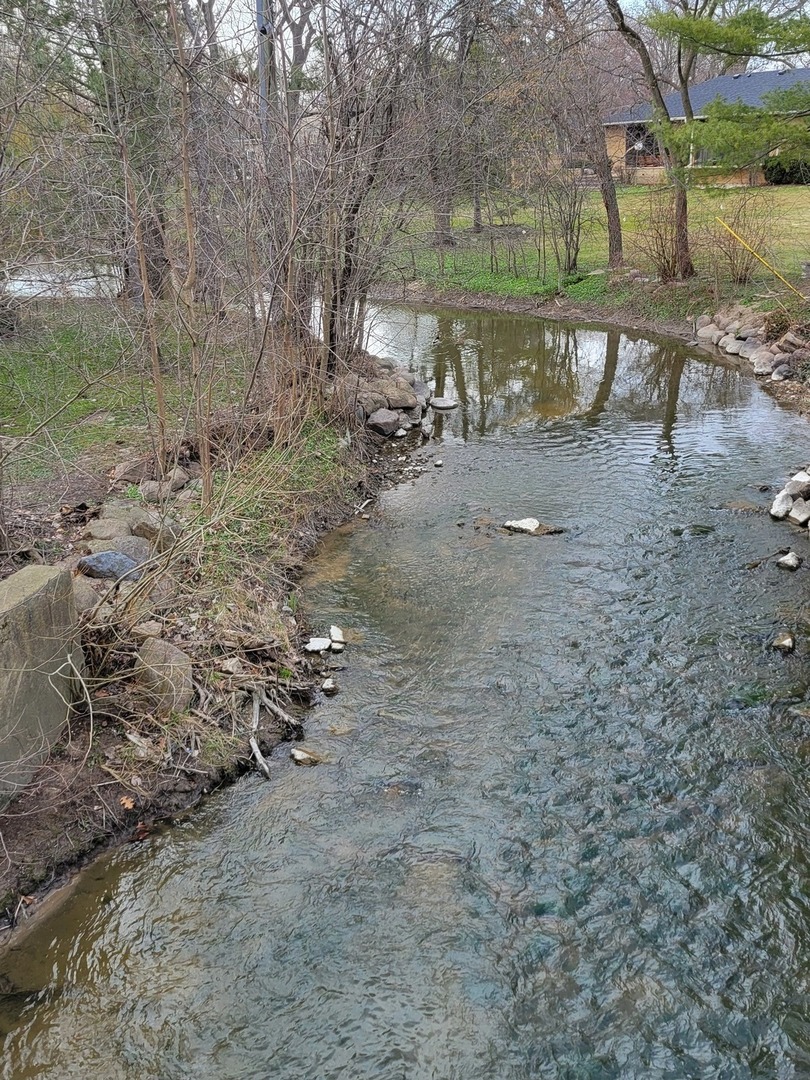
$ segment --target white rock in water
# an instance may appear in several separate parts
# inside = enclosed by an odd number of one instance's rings
[[[775,498],[770,508],[769,512],[772,517],[778,520],[784,519],[789,513],[793,505],[793,497],[783,490]]]
[[[793,503],[793,505],[788,515],[788,521],[798,525],[805,525],[810,519],[810,505],[803,498],[797,498]]]
[[[430,403],[432,408],[438,410],[447,410],[447,411],[455,409],[459,406],[459,402],[452,399],[441,397],[433,397]]]
[[[798,569],[802,563],[802,559],[795,552],[791,551],[788,554],[777,560],[777,565],[783,568],[794,571]]]
[[[290,756],[296,765],[305,766],[314,766],[320,763],[323,759],[317,755],[309,751],[293,747],[290,751]]]
[[[345,644],[342,642],[333,641],[335,642],[331,642],[331,650],[335,653],[339,653],[343,652],[345,648]]]
[[[330,638],[318,637],[312,637],[305,646],[305,650],[313,653],[320,652],[329,649],[332,643]]]
[[[394,434],[394,438],[401,438],[407,436],[408,432],[405,428],[399,428]]]
[[[789,632],[783,632],[776,637],[772,643],[772,647],[783,652],[792,652],[795,648],[795,637]]]
[[[443,466],[443,460],[441,459],[435,459],[433,463],[435,468],[439,468]]]
[[[341,628],[333,624],[330,628],[330,638],[333,643],[345,643],[345,637]]]
[[[792,477],[792,481],[800,483],[810,483],[810,472],[805,470],[801,470],[796,474]]]
[[[328,695],[333,695],[337,693],[338,687],[334,679],[330,677],[325,680],[322,685],[321,688],[324,693]]]
[[[503,527],[513,532],[528,533],[534,533],[540,526],[539,520],[532,518],[527,518],[523,519],[506,521]]]

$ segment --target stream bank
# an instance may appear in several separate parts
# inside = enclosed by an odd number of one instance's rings
[[[236,490],[228,495],[230,512],[202,525],[197,517],[200,491],[193,462],[176,467],[167,481],[154,480],[154,463],[143,456],[121,460],[109,471],[107,497],[91,504],[63,505],[51,523],[48,549],[57,568],[73,574],[73,593],[86,660],[84,697],[89,705],[73,710],[64,733],[23,790],[0,813],[0,908],[7,929],[34,912],[45,895],[112,844],[146,841],[163,824],[255,766],[245,716],[252,692],[260,695],[261,721],[254,733],[260,754],[269,755],[281,740],[301,737],[301,716],[320,691],[319,659],[302,650],[307,628],[297,609],[297,583],[303,564],[322,536],[351,518],[365,518],[379,493],[413,472],[408,458],[423,442],[422,432],[389,443],[372,429],[355,425],[349,438],[327,428],[308,436],[290,467],[288,496],[274,489],[270,502],[257,495],[252,472],[264,472],[262,450],[236,470]],[[371,370],[365,366],[379,393],[402,373],[389,364]],[[149,580],[119,583],[115,574],[141,575],[143,564]],[[109,562],[113,569],[108,581],[98,577],[96,567]],[[357,386],[348,378],[335,386],[338,395]],[[416,406],[395,384],[402,405]],[[238,549],[225,553],[219,533]]]

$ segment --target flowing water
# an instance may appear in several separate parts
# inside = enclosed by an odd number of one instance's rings
[[[421,451],[428,471],[387,494],[370,520],[330,536],[304,584],[313,626],[342,625],[349,635],[337,697],[318,704],[308,720],[306,744],[329,758],[315,770],[294,768],[281,747],[274,755],[272,783],[250,776],[150,843],[113,852],[86,871],[61,907],[0,959],[4,980],[4,1078],[279,1078],[283,1080],[581,1080],[797,1078],[810,1076],[809,715],[801,711],[809,671],[802,613],[807,574],[746,566],[792,541],[806,555],[807,537],[766,517],[760,484],[778,484],[810,455],[807,423],[777,407],[751,380],[675,345],[515,318],[389,309],[375,312],[370,346],[409,363],[464,406],[438,425],[440,440]],[[509,536],[496,529],[506,518],[528,515],[567,528],[560,536]],[[769,646],[782,628],[799,631],[799,650],[786,658]]]

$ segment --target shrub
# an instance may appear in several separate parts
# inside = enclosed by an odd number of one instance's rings
[[[759,264],[757,257],[750,249],[761,254],[766,251],[768,241],[773,234],[772,196],[760,189],[742,188],[724,197],[724,205],[721,211],[722,219],[737,235],[733,235],[717,220],[708,224],[703,241],[706,247],[708,259],[718,273],[723,269],[735,285],[745,285],[751,281]],[[738,235],[746,243],[741,243]]]
[[[763,166],[763,173],[768,183],[775,185],[805,185],[810,183],[810,161],[804,160],[786,160],[777,156],[768,158]]]
[[[777,309],[767,313],[764,320],[765,336],[765,342],[772,342],[778,339],[790,329],[790,319],[787,313],[781,309]]]

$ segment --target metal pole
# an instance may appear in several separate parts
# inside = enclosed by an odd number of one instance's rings
[[[268,62],[268,48],[272,31],[266,8],[266,0],[256,0],[256,10],[258,45],[259,115],[260,129],[262,140],[266,142],[267,136],[268,104],[268,82],[267,78]]]

